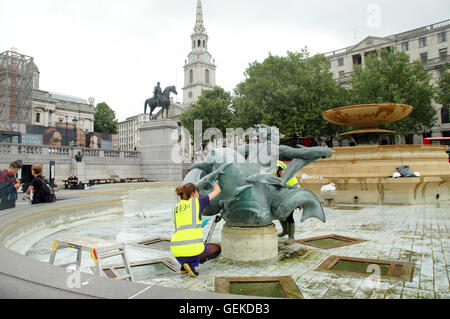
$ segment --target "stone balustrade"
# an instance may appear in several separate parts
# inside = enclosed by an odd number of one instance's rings
[[[74,158],[77,153],[80,151],[84,158],[102,158],[128,160],[135,161],[139,159],[140,152],[136,151],[107,150],[97,149],[81,148],[62,146],[32,145],[4,143],[0,143],[0,157],[17,157],[19,160],[21,156],[25,156],[28,158],[33,158],[40,159],[42,156],[57,159],[66,159],[70,160]]]
[[[44,176],[49,176],[49,162],[54,162],[56,169],[55,178],[58,184],[71,175],[83,176],[86,180],[98,178],[108,178],[112,175],[120,176],[122,178],[128,178],[141,177],[141,153],[137,151],[126,151],[99,149],[80,148],[63,146],[34,145],[18,144],[0,143],[0,169],[6,169],[11,161],[21,160],[24,165],[28,165],[39,164],[43,165]],[[76,162],[75,156],[80,152],[83,156],[81,164]]]

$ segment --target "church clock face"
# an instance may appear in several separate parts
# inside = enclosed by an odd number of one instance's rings
[[[192,61],[193,61],[194,57],[194,55],[192,54],[189,55],[189,60]]]

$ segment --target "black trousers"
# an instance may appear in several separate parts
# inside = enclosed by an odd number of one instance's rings
[[[290,224],[295,223],[294,220],[294,216],[293,218],[294,212],[294,211],[287,217],[286,221]]]
[[[286,221],[290,224],[295,223],[293,215],[295,210],[287,217]],[[300,207],[296,207],[299,208],[300,210],[303,209],[303,205],[298,206]]]
[[[15,208],[15,201],[1,200],[0,205],[0,211],[3,210],[9,209],[11,208]]]

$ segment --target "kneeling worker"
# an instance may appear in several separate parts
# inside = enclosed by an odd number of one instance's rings
[[[181,200],[173,210],[173,216],[175,227],[175,232],[171,239],[170,248],[174,256],[181,265],[181,274],[189,273],[189,276],[196,278],[198,274],[195,269],[201,261],[201,257],[208,256],[208,260],[217,257],[206,254],[209,252],[208,246],[204,243],[203,238],[202,218],[201,214],[204,209],[209,206],[211,201],[221,193],[221,189],[217,182],[213,182],[213,192],[206,196],[200,197],[198,187],[194,184],[190,183],[176,188],[176,192]]]
[[[285,243],[285,245],[293,245],[295,238],[295,222],[293,216],[294,210],[285,221],[280,221],[283,231],[277,237],[282,237],[288,235],[288,239]],[[274,175],[280,178],[284,176],[284,170],[288,167],[283,161],[278,161],[276,171]],[[297,187],[301,187],[297,178],[295,176],[285,183],[287,185]]]

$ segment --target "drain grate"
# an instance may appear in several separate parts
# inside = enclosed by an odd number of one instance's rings
[[[215,292],[222,293],[241,295],[260,297],[282,298],[303,299],[304,298],[291,276],[281,276],[277,277],[215,277]]]
[[[330,256],[315,270],[319,271],[323,271],[353,276],[368,276],[379,275],[381,279],[396,279],[406,281],[411,281],[413,273],[413,264],[408,262],[389,261],[385,260],[363,259],[359,258],[336,256]]]
[[[148,248],[165,251],[170,251],[170,240],[169,238],[161,237],[154,237],[150,238],[144,239],[130,243],[133,244],[147,247]]]
[[[330,249],[350,245],[357,244],[366,241],[366,240],[354,238],[349,237],[335,234],[327,235],[297,240],[296,242],[318,248],[325,249]]]
[[[130,263],[130,267],[135,280],[136,281],[144,280],[149,278],[167,276],[175,275],[176,269],[176,265],[169,259],[159,259],[155,260],[151,260],[135,262]],[[116,278],[125,275],[126,271],[122,263],[117,265],[112,265],[104,266],[103,270],[108,277],[112,278]]]

